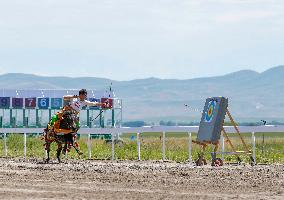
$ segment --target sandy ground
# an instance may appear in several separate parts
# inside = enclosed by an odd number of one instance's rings
[[[14,159],[0,158],[0,199],[66,199],[177,199],[284,199],[284,165],[254,166],[225,166],[216,168],[211,166],[197,167],[193,165],[169,162],[139,161],[87,161],[65,160],[64,163],[58,164],[55,162],[48,164],[43,164],[42,161],[32,160],[25,162],[19,159]]]

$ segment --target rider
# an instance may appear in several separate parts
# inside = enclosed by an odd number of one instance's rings
[[[79,113],[82,108],[82,107],[87,106],[105,106],[105,103],[93,102],[86,100],[87,98],[87,90],[85,89],[81,89],[79,92],[79,96],[75,95],[67,95],[63,97],[64,99],[65,100],[69,100],[73,99],[73,103],[72,101],[69,106],[74,110]]]
[[[65,141],[70,143],[68,144],[73,144],[73,137],[76,137],[76,135],[70,133],[76,133],[79,128],[80,128],[80,124],[78,114],[79,114],[81,109],[86,106],[100,106],[105,107],[106,103],[93,102],[86,100],[87,98],[87,90],[82,88],[79,92],[79,96],[77,95],[69,95],[63,96],[64,100],[66,101],[70,101],[69,105],[64,106],[61,111],[58,112],[53,116],[45,130],[47,134],[46,135],[46,139],[52,139],[54,136],[54,134],[64,134]],[[61,120],[69,114],[70,116],[70,113],[75,114],[76,117],[75,124],[76,127],[71,128],[71,130],[64,128],[60,127]],[[68,148],[69,147],[65,146],[65,151],[67,147]],[[79,144],[74,144],[77,146]]]
[[[54,126],[57,123],[59,123],[61,118],[64,113],[64,112],[68,111],[75,112],[76,116],[77,115],[79,114],[81,109],[86,106],[106,106],[106,103],[93,102],[86,100],[87,98],[87,90],[85,89],[81,89],[79,92],[79,96],[77,95],[69,95],[63,96],[63,99],[66,101],[70,101],[69,105],[64,106],[62,110],[55,114],[52,118],[49,124],[50,126]],[[80,124],[79,120],[76,120],[76,128],[77,130],[80,128]],[[55,132],[64,132],[68,133],[71,131],[67,130],[63,130],[65,129],[56,131],[55,129]],[[59,126],[53,128],[58,129],[59,129]]]

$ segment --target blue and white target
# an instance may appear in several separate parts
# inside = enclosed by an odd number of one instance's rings
[[[216,102],[214,101],[210,101],[208,105],[207,112],[206,110],[204,121],[208,123],[210,123],[212,120],[214,115],[214,111],[216,106]]]

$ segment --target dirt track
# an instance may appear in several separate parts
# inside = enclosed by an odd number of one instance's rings
[[[226,166],[217,168],[208,166],[204,167],[196,167],[192,165],[176,163],[123,161],[116,162],[106,161],[79,161],[69,160],[64,163],[60,164],[53,163],[49,164],[43,164],[37,160],[25,162],[15,159],[10,159],[0,158],[0,199],[47,199],[51,198],[58,199],[284,199],[284,165],[262,166]]]

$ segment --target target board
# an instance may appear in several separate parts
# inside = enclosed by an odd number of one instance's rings
[[[202,142],[206,142],[217,143],[220,138],[221,131],[223,126],[223,121],[224,121],[228,105],[228,99],[224,97],[213,97],[211,98],[207,98],[205,104],[201,120],[197,137],[197,141]]]

